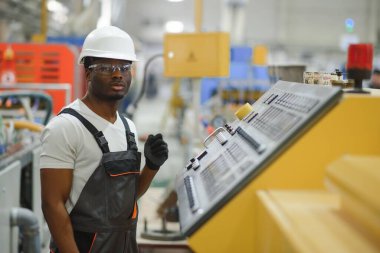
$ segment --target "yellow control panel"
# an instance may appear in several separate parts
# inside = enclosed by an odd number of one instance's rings
[[[208,77],[225,77],[229,76],[230,48],[230,41],[228,33],[220,32],[212,32],[208,33],[193,33],[171,34],[166,34],[164,40],[164,63],[165,67],[164,74],[167,77],[189,77],[193,78]]]

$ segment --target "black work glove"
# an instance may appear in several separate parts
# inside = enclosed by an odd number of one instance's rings
[[[147,167],[153,170],[158,170],[168,158],[168,148],[167,144],[163,139],[162,134],[156,134],[155,136],[151,135],[149,135],[145,143],[144,150],[144,154],[146,159],[146,163]]]

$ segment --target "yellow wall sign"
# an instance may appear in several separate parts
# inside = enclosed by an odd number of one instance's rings
[[[164,73],[166,77],[225,77],[229,76],[230,48],[229,33],[217,32],[212,33],[195,33],[173,34],[166,34],[164,41],[164,59],[165,68]]]

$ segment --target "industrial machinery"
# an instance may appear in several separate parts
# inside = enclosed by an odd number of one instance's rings
[[[179,178],[179,187],[178,192],[180,204],[181,225],[184,232],[190,234],[204,221],[214,213],[236,192],[261,172],[265,165],[279,153],[285,144],[295,137],[298,132],[316,115],[336,102],[341,93],[338,88],[327,89],[319,87],[312,89],[308,86],[279,82],[264,96],[259,100],[251,112],[249,107],[246,115],[242,115],[242,120],[218,129],[205,141],[206,149],[199,155],[191,159],[184,172]]]
[[[10,89],[23,90],[43,91],[52,97],[53,103],[53,114],[55,115],[59,112],[61,108],[69,103],[74,99],[83,95],[85,90],[85,85],[83,80],[84,74],[75,68],[75,60],[77,52],[76,48],[61,44],[43,44],[21,43],[0,43],[0,90],[6,89],[8,92]]]
[[[10,43],[0,43],[0,190],[0,243],[2,252],[40,252],[40,248],[46,248],[50,237],[47,226],[42,213],[40,195],[39,158],[41,151],[39,133],[46,124],[52,114],[57,114],[61,108],[83,94],[84,86],[79,79],[82,75],[75,70],[75,51],[65,45],[50,44]]]
[[[260,189],[319,189],[323,188],[324,171],[327,164],[346,152],[370,154],[379,154],[380,121],[371,116],[380,113],[380,98],[371,96],[346,95],[342,96],[342,90],[337,87],[301,84],[291,82],[279,81],[258,100],[253,105],[253,110],[248,104],[236,112],[237,120],[218,129],[204,141],[205,147],[197,156],[193,157],[181,173],[177,175],[176,188],[178,196],[181,230],[187,236],[190,247],[196,252],[253,252],[259,231],[257,231],[257,202],[256,191]]]
[[[50,236],[48,229],[41,210],[39,163],[39,158],[41,151],[39,137],[44,125],[48,122],[52,113],[52,104],[51,97],[42,92],[24,91],[13,91],[0,93],[0,190],[0,245],[2,245],[2,252],[19,252],[20,248],[24,252],[40,252],[40,249],[47,246]]]

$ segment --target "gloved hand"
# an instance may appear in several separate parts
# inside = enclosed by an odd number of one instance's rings
[[[168,158],[168,148],[167,144],[163,139],[162,134],[156,134],[155,136],[151,135],[149,135],[145,143],[144,148],[144,154],[146,159],[146,163],[147,167],[153,170],[158,170],[164,163]]]

